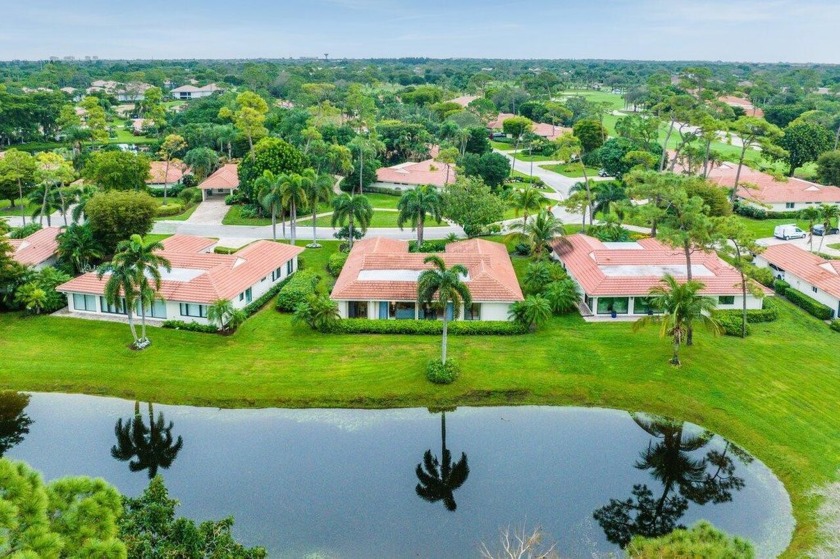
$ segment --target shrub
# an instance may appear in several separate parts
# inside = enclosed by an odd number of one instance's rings
[[[750,265],[745,268],[745,272],[747,276],[767,287],[773,287],[775,281],[772,270],[769,268],[761,268],[751,265]]]
[[[262,210],[258,206],[250,205],[246,205],[241,208],[240,213],[240,217],[246,219],[257,218],[262,216]]]
[[[329,329],[330,333],[351,334],[386,334],[409,335],[440,335],[442,331],[442,321],[430,320],[371,320],[363,319],[344,319],[334,322]],[[448,324],[448,333],[455,335],[518,335],[527,333],[527,328],[515,322],[497,321],[455,321]]]
[[[241,192],[237,191],[226,196],[224,201],[226,205],[234,205],[244,203],[245,199],[244,195]]]
[[[459,376],[459,368],[453,360],[449,360],[445,363],[438,359],[432,361],[427,365],[426,376],[429,381],[436,384],[450,384]]]
[[[828,320],[833,318],[834,313],[831,308],[808,296],[794,289],[786,289],[784,294],[790,302],[801,308],[810,314],[821,320]]]
[[[27,237],[43,228],[39,223],[35,222],[30,222],[25,225],[20,227],[14,228],[9,232],[9,238],[14,239],[21,239]]]
[[[734,311],[723,311],[715,313],[715,318],[720,325],[725,335],[730,336],[741,337],[742,333],[742,318]],[[746,334],[750,336],[749,316],[746,330]]]
[[[178,196],[185,206],[191,206],[200,203],[202,200],[202,192],[198,188],[190,187],[182,190]]]
[[[243,308],[243,312],[245,313],[246,317],[250,317],[266,305],[273,297],[277,296],[282,289],[294,276],[287,276],[287,277],[267,291],[267,292]]]
[[[347,253],[338,252],[331,255],[330,256],[327,263],[326,268],[328,272],[332,277],[336,278],[339,276],[348,257]]]
[[[164,217],[178,215],[184,212],[184,206],[178,202],[174,202],[170,200],[165,206],[159,206],[156,212],[156,217]]]
[[[834,319],[830,324],[830,329],[836,332],[840,332],[840,319]]]
[[[168,185],[166,191],[167,197],[177,198],[180,194],[184,188],[182,184],[171,184],[173,185]],[[160,198],[164,198],[164,190],[161,186],[160,188],[149,188],[148,191],[153,197]]]
[[[769,219],[799,219],[801,214],[799,210],[792,211],[770,212],[762,208],[758,208],[750,205],[735,204],[734,209],[733,207],[735,213],[748,218],[760,220]]]
[[[154,219],[158,206],[154,199],[145,192],[125,191],[109,191],[95,194],[87,203],[85,207],[85,212],[93,234],[95,238],[102,246],[106,253],[112,253],[119,241],[127,239],[134,234],[145,235],[150,232],[154,224]]]
[[[208,324],[202,324],[194,322],[187,322],[179,320],[168,320],[163,322],[162,326],[163,328],[203,333],[210,333],[215,334],[219,332],[216,326]]]
[[[530,245],[526,243],[517,243],[514,249],[515,253],[520,256],[529,256],[532,250]]]
[[[305,302],[310,295],[314,295],[318,284],[320,280],[319,276],[313,271],[309,270],[300,270],[291,277],[291,278],[280,290],[277,298],[276,309],[282,312],[294,312],[297,306],[301,303]]]
[[[776,279],[773,283],[773,289],[779,294],[784,296],[786,292],[790,287],[790,284],[785,281],[780,279]]]
[[[418,247],[416,241],[409,241],[409,251],[412,252],[428,253],[433,252],[442,252],[446,250],[447,240],[433,240],[429,241],[425,241]]]

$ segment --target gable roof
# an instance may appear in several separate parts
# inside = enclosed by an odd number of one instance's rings
[[[197,186],[201,189],[235,189],[239,187],[238,165],[234,163],[229,163],[224,165],[214,172]]]
[[[258,241],[241,249],[235,253],[228,255],[205,252],[217,242],[211,239],[182,235],[176,235],[163,241],[164,247],[158,254],[169,260],[172,268],[171,272],[162,271],[162,280],[159,294],[164,300],[203,304],[210,304],[219,299],[232,299],[302,252],[304,248],[265,240]],[[96,273],[87,273],[59,286],[56,290],[66,293],[70,292],[102,295],[108,278],[98,278]]]
[[[747,99],[730,95],[728,96],[722,96],[718,98],[718,100],[732,107],[739,107],[743,109],[748,116],[760,117],[764,117],[764,113],[762,109],[755,107],[751,101]]]
[[[821,257],[788,243],[768,246],[759,256],[776,266],[804,280],[835,297],[840,298],[840,260],[826,260]]]
[[[378,237],[360,240],[356,242],[332,291],[331,298],[338,300],[383,300],[388,301],[405,300],[412,301],[417,299],[417,276],[424,270],[430,269],[431,265],[422,262],[430,253],[409,253],[407,242]],[[480,239],[473,239],[447,244],[445,253],[437,253],[449,267],[459,263],[468,269],[467,283],[473,300],[477,302],[513,302],[522,300],[523,296],[505,245]]]
[[[152,161],[150,164],[150,170],[149,177],[146,181],[147,184],[174,184],[181,180],[188,169],[186,165],[180,162],[175,161],[171,161],[167,172],[165,161]],[[166,175],[166,179],[164,182],[164,175]]]
[[[793,177],[781,182],[771,175],[743,165],[739,179],[739,197],[751,201],[761,204],[784,203],[840,203],[840,188],[822,185]],[[712,169],[708,175],[709,180],[721,186],[732,188],[734,184],[737,171],[737,163],[726,162]],[[757,188],[742,188],[745,183],[755,185]]]
[[[36,266],[45,262],[55,256],[58,243],[56,238],[61,230],[57,227],[48,227],[41,229],[22,239],[8,239],[7,241],[13,248],[12,258],[22,265],[29,266]]]
[[[446,183],[448,169],[448,182],[453,183],[456,178],[455,168],[447,164],[438,162],[433,159],[429,159],[421,162],[408,162],[388,167],[377,169],[377,181],[390,183],[416,185],[430,185],[442,188]]]
[[[665,273],[669,273],[678,280],[686,280],[686,259],[683,252],[667,246],[652,238],[642,239],[636,242],[616,243],[604,243],[595,238],[580,234],[565,237],[567,244],[558,239],[552,243],[552,248],[572,276],[589,296],[630,296],[647,295],[652,287],[658,286]],[[701,293],[708,295],[737,295],[741,293],[739,273],[715,254],[696,251],[691,256],[693,279],[706,284]]]

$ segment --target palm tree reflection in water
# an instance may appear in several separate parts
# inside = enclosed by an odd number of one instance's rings
[[[183,445],[182,437],[178,435],[177,440],[172,436],[173,422],[166,423],[162,411],[155,418],[152,403],[148,403],[148,426],[144,423],[144,419],[140,413],[139,402],[135,402],[134,416],[124,421],[121,417],[115,425],[116,445],[112,446],[111,453],[112,457],[121,461],[128,461],[130,471],[135,472],[146,470],[150,480],[156,476],[159,468],[168,469],[176,458]]]
[[[464,484],[469,475],[469,468],[466,454],[462,452],[461,458],[453,464],[451,454],[446,445],[446,434],[445,411],[441,411],[441,435],[442,445],[440,459],[432,455],[431,449],[425,452],[422,463],[417,465],[415,473],[418,479],[418,483],[415,489],[418,496],[431,503],[442,501],[447,510],[454,511],[458,508],[452,493]]]

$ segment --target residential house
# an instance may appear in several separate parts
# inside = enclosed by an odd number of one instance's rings
[[[417,303],[417,282],[421,272],[430,268],[424,261],[429,253],[410,253],[407,241],[382,238],[367,238],[355,243],[331,293],[331,299],[337,303],[341,318],[367,318],[377,320],[406,320],[443,318],[431,305]],[[502,244],[479,239],[448,243],[445,252],[436,254],[443,259],[448,268],[459,263],[467,268],[467,274],[463,279],[470,291],[473,304],[468,308],[459,310],[459,320],[508,321],[511,304],[524,299],[506,247]],[[447,311],[451,317],[455,314],[451,304]]]
[[[229,163],[223,165],[198,185],[198,188],[202,190],[202,199],[205,200],[209,197],[215,196],[225,196],[230,194],[239,187],[238,165],[234,163]]]
[[[558,126],[546,123],[534,122],[532,132],[536,135],[552,141],[558,138],[564,134],[572,131],[572,129],[566,127]],[[499,115],[487,125],[488,129],[497,133],[503,131],[503,122],[517,115],[509,113],[499,113]]]
[[[822,185],[801,179],[791,178],[780,180],[769,174],[743,166],[739,178],[738,199],[743,203],[764,209],[769,212],[779,212],[800,210],[812,205],[831,204],[840,205],[840,188]],[[723,164],[712,169],[709,173],[708,179],[716,184],[730,189],[734,186],[737,169],[737,163],[724,162]]]
[[[377,182],[372,186],[396,190],[408,190],[413,189],[420,185],[431,185],[439,188],[456,181],[456,172],[454,166],[444,163],[438,162],[433,159],[429,159],[421,162],[408,162],[388,167],[377,169]]]
[[[40,269],[56,264],[58,243],[57,237],[61,230],[57,227],[45,227],[22,239],[6,239],[13,249],[12,258],[22,265]]]
[[[581,311],[585,315],[610,316],[640,316],[653,313],[649,292],[653,287],[661,285],[662,278],[668,273],[680,281],[686,281],[686,260],[684,252],[665,245],[652,237],[633,242],[606,242],[581,234],[575,234],[552,243],[555,258],[561,262],[571,278],[577,283],[584,295]],[[719,309],[742,309],[741,278],[739,272],[712,252],[694,251],[691,256],[692,278],[705,284],[700,294],[715,298]],[[748,292],[747,309],[762,309],[762,299]]]
[[[471,102],[479,98],[478,96],[472,95],[465,95],[446,101],[452,103],[456,103],[462,107],[467,108]]]
[[[835,317],[840,316],[840,260],[828,260],[788,243],[769,246],[754,258],[754,263],[759,267],[772,269],[774,277],[788,283],[791,287],[829,307],[833,310]]]
[[[209,96],[217,92],[221,92],[223,90],[213,82],[204,86],[200,87],[193,85],[184,85],[171,90],[170,93],[173,98],[180,100],[190,100]]]
[[[764,117],[763,110],[754,106],[752,102],[747,99],[730,95],[728,96],[722,96],[717,99],[733,108],[737,107],[743,109],[746,115],[762,118]]]
[[[231,254],[217,254],[212,252],[217,240],[185,235],[175,235],[162,241],[164,248],[158,253],[171,262],[171,270],[160,269],[162,280],[158,299],[146,312],[151,321],[178,320],[207,324],[207,308],[218,300],[229,299],[235,308],[243,308],[269,291],[272,287],[297,270],[299,255],[304,248],[264,240],[258,241]],[[124,305],[110,305],[103,296],[108,277],[98,278],[96,273],[91,272],[73,279],[57,288],[59,292],[66,294],[70,311],[95,317],[126,315]]]
[[[163,161],[151,161],[150,168],[149,178],[147,178],[146,183],[150,188],[163,188],[164,184],[169,185],[177,184],[182,180],[183,176],[189,172],[189,168],[182,162],[178,161],[170,161],[167,169],[167,162]]]

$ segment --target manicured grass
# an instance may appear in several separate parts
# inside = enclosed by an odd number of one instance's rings
[[[222,221],[222,225],[239,225],[260,226],[271,225],[271,218],[248,218],[242,217],[241,212],[244,206],[236,205],[232,205]]]
[[[170,234],[148,234],[143,237],[145,243],[154,242],[158,242],[163,240],[173,235]]]
[[[424,364],[439,353],[438,336],[322,335],[291,324],[291,316],[276,313],[270,306],[247,321],[235,335],[228,337],[155,329],[150,333],[154,344],[142,353],[128,350],[129,332],[124,324],[49,317],[24,318],[16,314],[0,314],[0,346],[4,354],[0,388],[15,390],[81,392],[167,403],[220,406],[363,407],[538,404],[598,406],[663,414],[698,423],[736,442],[772,468],[790,491],[797,523],[794,541],[785,557],[799,557],[816,541],[814,512],[818,503],[808,492],[835,477],[840,459],[840,390],[834,349],[839,338],[823,324],[782,301],[779,321],[755,326],[749,339],[717,338],[698,332],[694,347],[684,349],[681,369],[666,364],[671,346],[652,329],[633,334],[628,323],[585,323],[576,315],[556,318],[534,335],[506,337],[450,337],[450,355],[461,363],[462,376],[446,387],[429,384],[424,377]],[[324,248],[303,253],[304,266],[320,270],[337,243],[324,241]],[[516,257],[515,266],[521,273],[528,261]]]
[[[555,160],[554,156],[547,156],[534,154],[529,156],[528,149],[520,147],[520,149],[516,152],[515,157],[517,160],[527,162],[536,162],[551,161]]]
[[[515,145],[507,143],[499,142],[491,140],[490,143],[492,148],[502,151],[512,151]]]
[[[772,219],[760,220],[747,218],[739,215],[738,218],[745,226],[748,231],[757,238],[766,238],[773,237],[774,228],[779,225],[795,224],[803,230],[808,232],[808,222],[806,221],[788,218],[784,219]]]
[[[584,175],[583,170],[583,166],[579,161],[574,163],[570,163],[553,165],[541,165],[542,168],[551,171],[561,174],[568,177],[577,178],[582,178]],[[597,177],[599,169],[591,167],[586,167],[587,176],[590,178]]]
[[[612,93],[608,91],[582,90],[567,90],[558,94],[558,97],[565,98],[581,96],[592,102],[601,102],[608,103],[611,110],[623,110],[625,105],[622,95]]]
[[[830,248],[836,250],[840,250],[840,243],[833,243],[826,245]]]
[[[398,212],[380,208],[374,208],[373,216],[369,228],[394,228],[398,227],[397,222]],[[331,220],[331,215],[322,215],[317,218],[316,223],[316,227],[333,227]],[[437,223],[432,220],[428,220],[425,225],[427,227],[444,227],[449,225],[445,222]],[[299,218],[298,222],[299,226],[306,226],[311,227],[311,216],[307,218]],[[403,228],[410,229],[410,225],[406,224]],[[336,230],[341,226],[335,226]]]
[[[9,200],[3,199],[5,200],[0,200],[0,215],[9,216],[21,216],[21,200],[17,199],[14,206],[11,206]],[[25,214],[29,218],[38,206],[32,203],[27,200]]]
[[[156,221],[168,220],[169,221],[184,221],[188,219],[194,212],[198,208],[198,203],[186,209],[183,213],[171,216],[159,217],[155,218]],[[159,206],[163,206],[163,198],[155,198],[155,199]]]
[[[225,225],[236,225],[259,226],[271,225],[271,221],[270,217],[256,218],[246,218],[242,217],[241,213],[243,206],[235,205],[230,207],[222,222]],[[368,199],[374,208],[396,209],[400,198],[399,196],[377,193],[364,194]],[[318,209],[318,213],[326,213],[331,211],[331,206],[328,204],[321,204]],[[299,221],[309,218],[307,222],[311,221],[311,214],[305,214],[301,213],[298,217]],[[397,225],[380,225],[380,227],[394,227]],[[327,221],[325,226],[330,226],[328,217]],[[278,215],[278,223],[281,221]],[[391,223],[390,219],[387,223]]]

